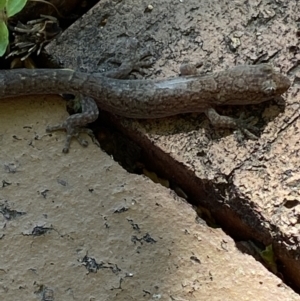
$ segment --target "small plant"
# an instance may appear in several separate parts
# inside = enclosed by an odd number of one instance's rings
[[[9,44],[9,34],[7,26],[7,22],[8,18],[12,17],[23,9],[27,2],[27,0],[0,0],[0,56],[4,55]]]

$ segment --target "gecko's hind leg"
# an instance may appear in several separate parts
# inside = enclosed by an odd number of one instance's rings
[[[66,137],[65,144],[63,150],[64,153],[67,153],[69,150],[72,137],[75,137],[81,145],[86,147],[88,144],[88,142],[80,137],[80,133],[86,133],[93,136],[91,130],[84,127],[89,123],[94,121],[98,118],[99,112],[97,105],[92,98],[80,95],[79,96],[81,103],[82,112],[69,116],[63,123],[52,126],[48,126],[46,129],[47,132],[50,132],[60,130],[66,130]]]
[[[105,76],[111,78],[123,79],[128,78],[129,74],[133,71],[138,71],[141,75],[145,74],[144,69],[151,66],[155,63],[155,59],[150,49],[146,48],[140,48],[138,40],[134,38],[127,39],[125,44],[120,50],[121,53],[116,53],[116,56],[108,59],[107,62],[110,63],[114,63],[119,65],[119,67],[115,69],[105,72]]]

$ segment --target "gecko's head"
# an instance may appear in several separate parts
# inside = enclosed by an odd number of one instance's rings
[[[230,100],[231,101],[226,100],[226,104],[232,104],[236,105],[241,104],[256,104],[264,102],[272,99],[277,98],[287,91],[290,87],[291,83],[288,77],[278,72],[269,64],[260,64],[258,65],[244,65],[238,66],[230,70],[229,74],[231,82],[231,87],[234,92]]]
[[[286,92],[289,88],[291,84],[291,83],[288,77],[274,70],[274,69],[271,65],[267,64],[264,64],[260,66],[262,66],[263,72],[265,72],[267,76],[268,80],[267,80],[263,83],[263,87],[264,91],[267,95],[273,96],[277,96],[281,95]]]

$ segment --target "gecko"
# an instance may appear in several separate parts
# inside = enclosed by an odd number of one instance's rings
[[[88,142],[80,138],[79,133],[85,131],[83,127],[97,119],[99,113],[98,108],[122,116],[130,118],[145,119],[161,118],[181,114],[194,112],[205,113],[213,126],[236,129],[240,129],[250,135],[254,127],[248,123],[249,119],[235,118],[218,114],[214,107],[225,105],[252,105],[267,101],[281,95],[287,91],[291,84],[288,77],[276,71],[270,64],[248,65],[241,65],[222,71],[204,75],[186,72],[189,68],[182,67],[183,76],[171,78],[153,80],[121,79],[133,70],[141,68],[144,64],[139,61],[134,63],[130,60],[122,62],[120,69],[114,70],[106,74],[100,73],[86,73],[69,69],[26,69],[0,70],[0,98],[4,98],[23,95],[36,94],[59,94],[66,93],[80,96],[82,107],[82,113],[71,115],[61,124],[46,127],[48,132],[64,129],[67,133],[63,150],[66,154],[69,150],[71,137],[76,137],[81,145],[86,146]]]

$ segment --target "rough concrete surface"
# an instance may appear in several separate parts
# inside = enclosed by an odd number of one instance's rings
[[[298,178],[299,168],[299,138],[299,100],[297,83],[299,76],[299,33],[298,29],[299,6],[297,1],[241,1],[198,0],[184,1],[130,1],[102,1],[83,18],[76,23],[48,48],[49,52],[62,62],[65,67],[93,71],[101,71],[115,67],[106,62],[108,58],[113,57],[118,50],[118,43],[129,37],[136,37],[140,42],[141,46],[150,48],[157,60],[153,68],[148,71],[145,77],[150,78],[177,76],[180,64],[186,59],[199,65],[199,72],[216,71],[239,64],[249,64],[269,62],[289,76],[293,83],[292,87],[284,97],[286,101],[285,105],[270,102],[257,106],[250,106],[238,108],[222,108],[218,112],[232,116],[239,116],[243,111],[248,116],[256,116],[257,125],[260,129],[260,136],[258,141],[245,140],[241,142],[232,131],[214,129],[203,115],[186,115],[160,120],[142,121],[118,119],[121,129],[143,145],[166,176],[172,178],[201,205],[209,208],[220,224],[236,237],[244,239],[254,239],[268,246],[272,243],[280,270],[289,281],[300,288],[300,264],[298,259],[300,254],[299,233],[299,182]]]
[[[75,140],[69,155],[61,153],[65,133],[45,134],[46,125],[58,122],[67,116],[64,103],[59,97],[35,96],[25,98],[2,100],[0,106],[1,133],[0,138],[1,154],[0,158],[2,186],[0,192],[0,298],[5,301],[20,300],[100,300],[179,300],[300,300],[300,297],[250,256],[242,253],[236,248],[234,241],[219,229],[208,228],[189,204],[174,195],[172,191],[152,182],[144,177],[128,174],[106,154],[93,144],[84,150]]]

